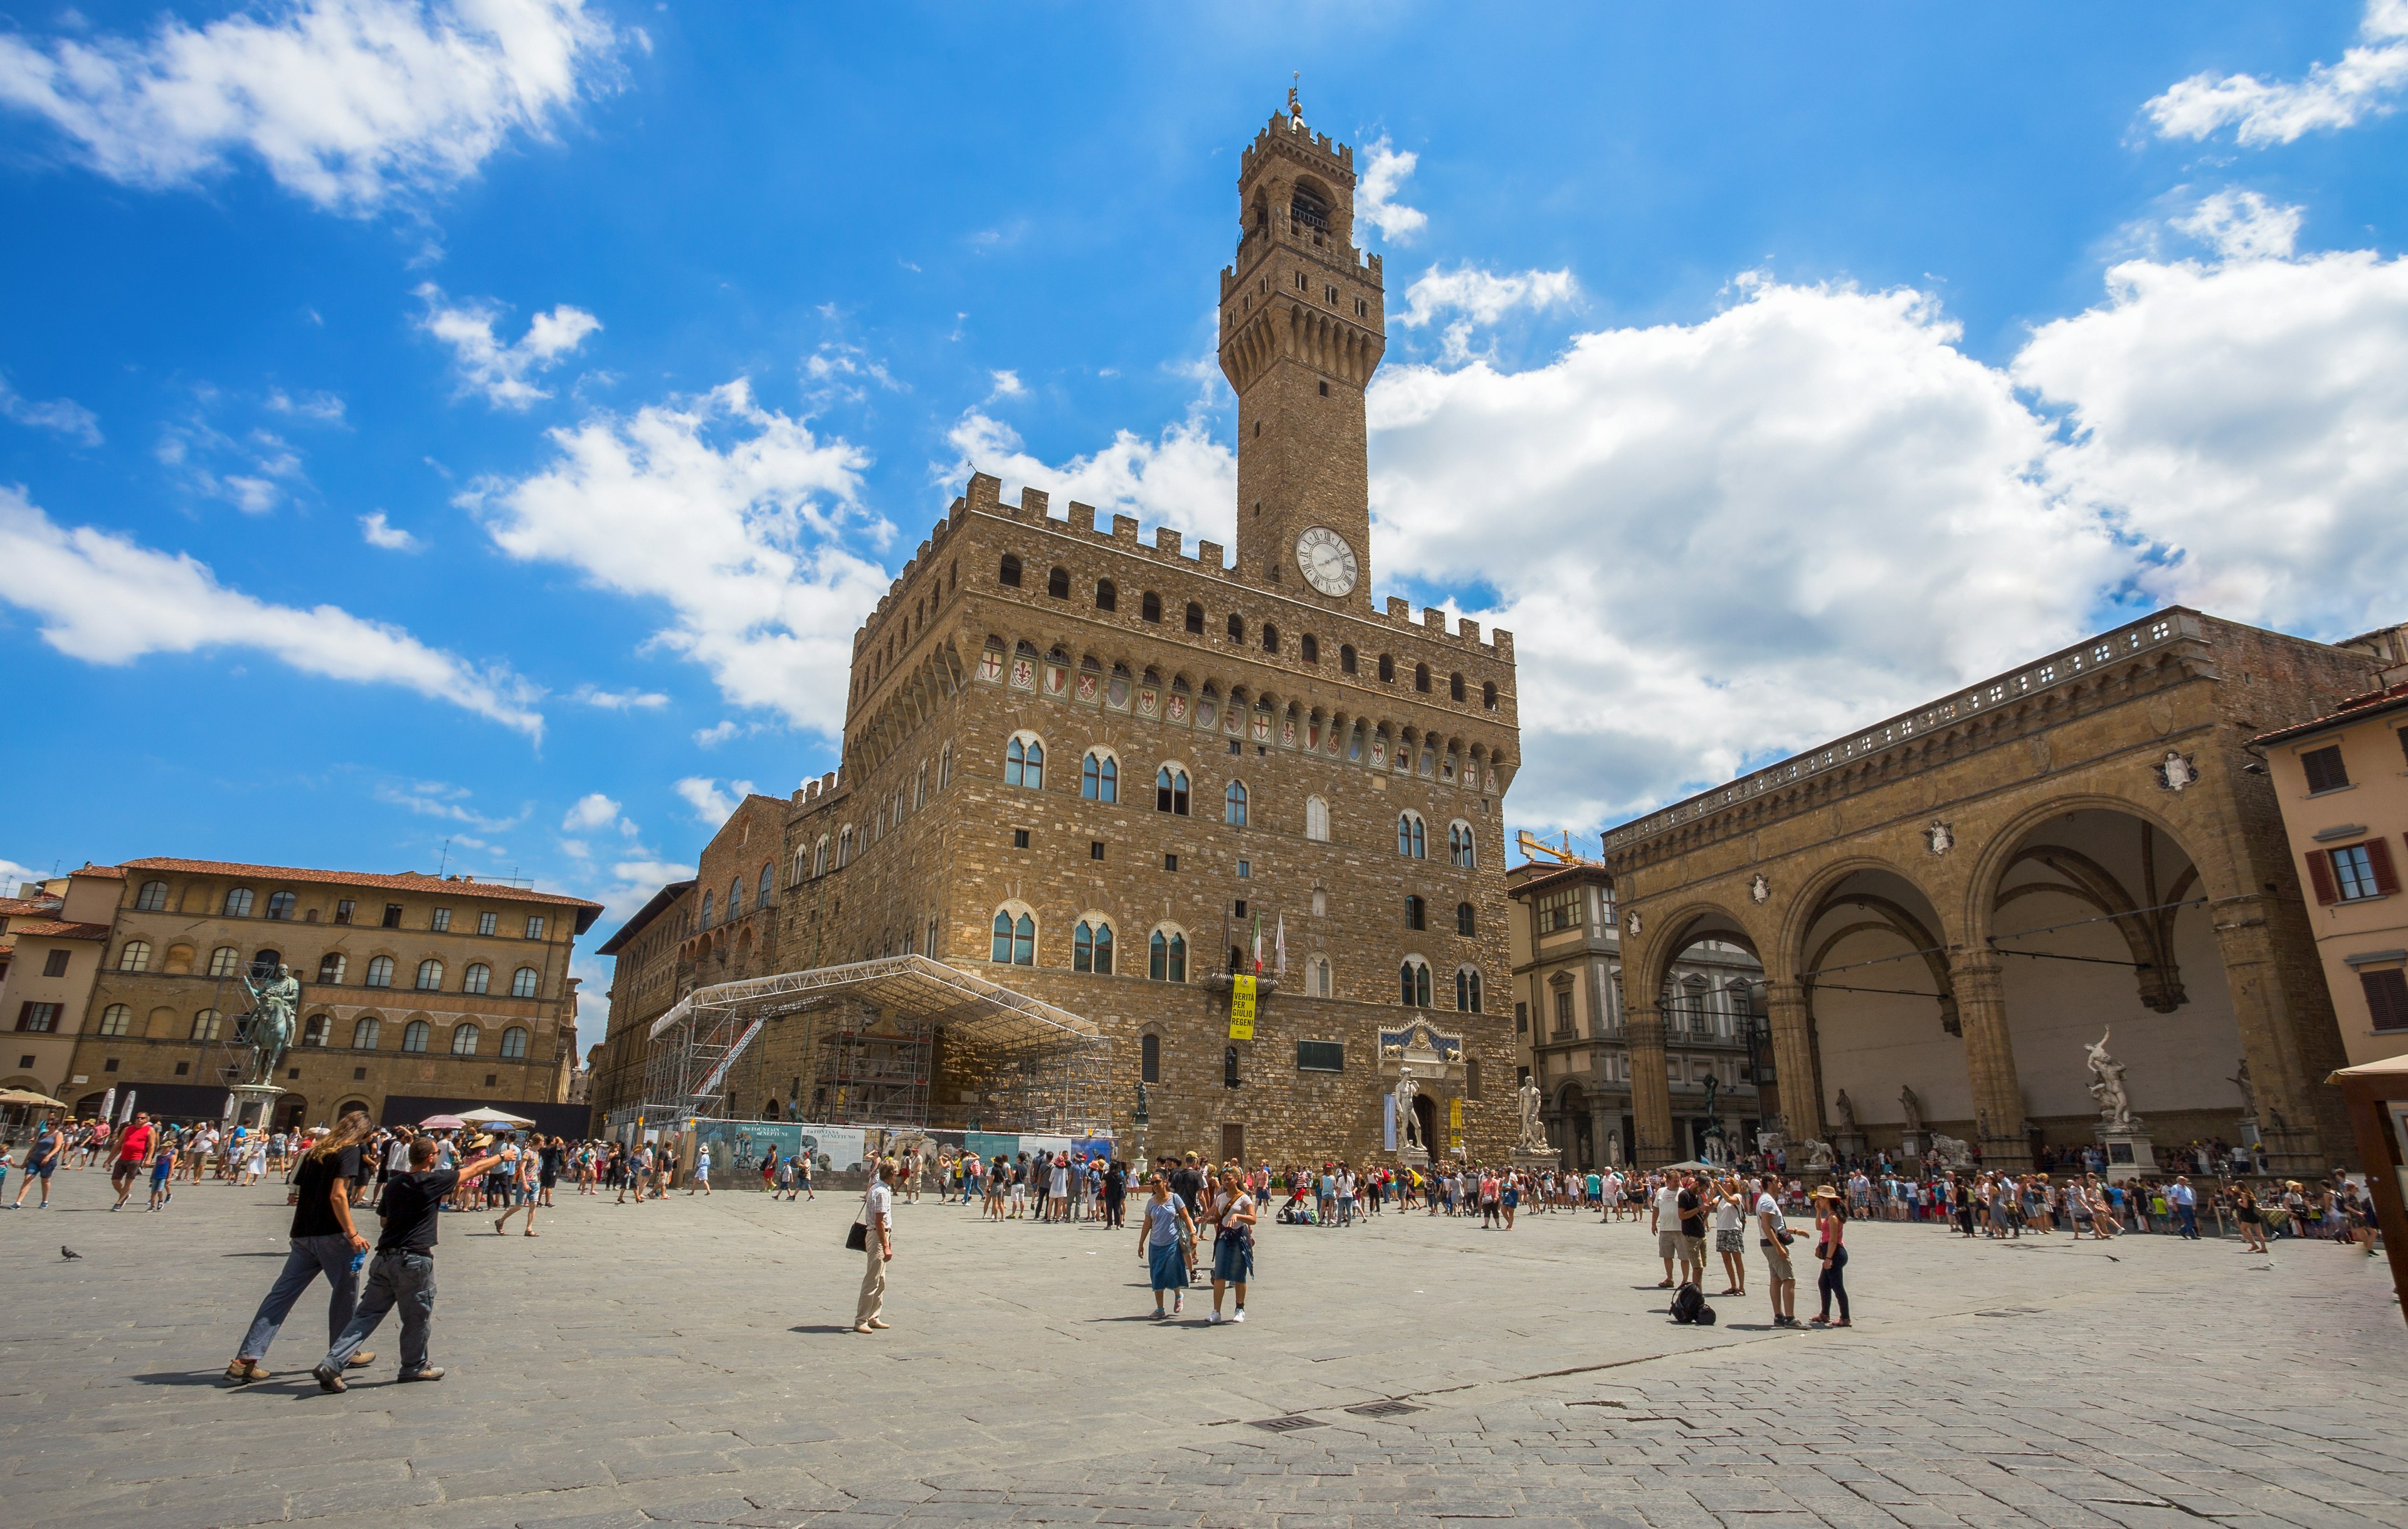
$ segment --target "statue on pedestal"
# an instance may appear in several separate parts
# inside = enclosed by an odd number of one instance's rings
[[[1553,1150],[1547,1139],[1540,1116],[1544,1097],[1535,1081],[1526,1078],[1516,1094],[1520,1114],[1520,1134],[1516,1146],[1516,1151],[1541,1153]]]
[[[2109,1031],[2102,1029],[2101,1040],[2086,1047],[2086,1066],[2094,1080],[2087,1089],[2100,1103],[2101,1114],[2100,1130],[2110,1132],[2129,1133],[2135,1129],[2128,1093],[2124,1080],[2126,1066],[2111,1058],[2106,1049]]]
[[[240,978],[253,1004],[241,1035],[253,1050],[253,1064],[248,1084],[267,1085],[294,1036],[301,984],[280,961],[272,975],[255,983],[248,973]]]
[[[2243,1118],[2254,1119],[2257,1116],[2254,1084],[2248,1060],[2245,1055],[2239,1060],[2237,1074],[2228,1079],[2235,1085],[2243,1099]]]
[[[1835,1106],[1838,1116],[1837,1125],[1841,1135],[1861,1134],[1854,1104],[1845,1089],[1842,1088],[1836,1096]]]
[[[1923,1113],[1920,1100],[1910,1086],[1902,1085],[1899,1097],[1905,1121],[1904,1130],[1908,1134],[1920,1134],[1924,1130]]]
[[[1417,1081],[1409,1071],[1401,1075],[1394,1089],[1394,1093],[1402,1146],[1410,1149],[1423,1149],[1425,1146],[1420,1138],[1417,1114],[1413,1106],[1419,1091]]]

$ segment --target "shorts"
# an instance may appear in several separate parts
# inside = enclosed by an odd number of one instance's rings
[[[1010,1201],[1016,1204],[1025,1204],[1026,1200],[1026,1186],[1019,1184],[1015,1184],[1010,1187],[1009,1197]]]
[[[28,1177],[37,1176],[47,1182],[51,1178],[58,1165],[59,1158],[55,1156],[45,1162],[37,1165],[28,1164],[23,1171]]]
[[[1658,1257],[1667,1260],[1675,1260],[1684,1256],[1682,1245],[1683,1239],[1676,1230],[1658,1231]]]
[[[1742,1254],[1744,1249],[1743,1233],[1740,1229],[1719,1230],[1715,1233],[1715,1248],[1718,1253]]]
[[[122,1186],[138,1178],[146,1166],[137,1160],[118,1160],[112,1170],[112,1186]],[[47,1168],[44,1172],[44,1177],[49,1176]]]
[[[1795,1277],[1789,1252],[1775,1239],[1761,1239],[1760,1244],[1771,1279],[1778,1281],[1793,1281]]]
[[[1702,1236],[1694,1237],[1683,1236],[1680,1240],[1683,1248],[1682,1257],[1691,1263],[1703,1266],[1707,1240]]]

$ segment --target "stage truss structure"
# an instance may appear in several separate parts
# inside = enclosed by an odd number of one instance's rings
[[[1093,1020],[924,956],[907,955],[720,984],[690,993],[651,1025],[642,1117],[662,1123],[726,1112],[730,1077],[770,1024],[798,1021],[807,1026],[800,1048],[811,1060],[815,1104],[806,1116],[823,1123],[927,1128],[948,1122],[932,1119],[933,1060],[942,1052],[951,1114],[982,1130],[1082,1136],[1109,1132],[1111,1044]]]

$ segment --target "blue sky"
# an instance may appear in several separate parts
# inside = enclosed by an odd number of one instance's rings
[[[1859,7],[1260,7],[670,6],[548,0],[317,0],[300,5],[26,7],[0,29],[0,617],[23,789],[0,815],[0,857],[27,869],[166,853],[387,870],[449,864],[606,898],[618,916],[692,858],[738,782],[780,793],[833,764],[848,635],[973,465],[1201,537],[1229,538],[1229,397],[1210,359],[1215,272],[1232,254],[1236,158],[1298,72],[1312,125],[1359,146],[1389,281],[1390,351],[1372,399],[1376,592],[1454,605],[1518,635],[1526,760],[1509,809],[1522,824],[1590,830],[2169,599],[2329,639],[2401,619],[2408,479],[2408,5]]]

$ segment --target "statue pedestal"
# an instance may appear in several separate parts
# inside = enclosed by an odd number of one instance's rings
[[[2142,1122],[2135,1120],[2116,1127],[2100,1127],[2097,1133],[2105,1160],[2105,1176],[2110,1182],[2120,1183],[2155,1176],[2158,1173],[2151,1141]]]
[[[271,1121],[275,1101],[289,1091],[276,1086],[265,1084],[238,1084],[229,1088],[233,1107],[230,1122],[257,1129],[265,1129]]]
[[[1919,1132],[1910,1131],[1904,1133],[1901,1140],[1900,1154],[1901,1158],[1919,1161],[1922,1156],[1923,1140]]]
[[[1831,1143],[1838,1163],[1842,1167],[1853,1161],[1861,1161],[1870,1156],[1868,1138],[1860,1131],[1834,1133]]]
[[[1537,1149],[1516,1147],[1511,1154],[1511,1166],[1517,1171],[1539,1172],[1556,1170],[1562,1167],[1562,1155],[1557,1149]]]

